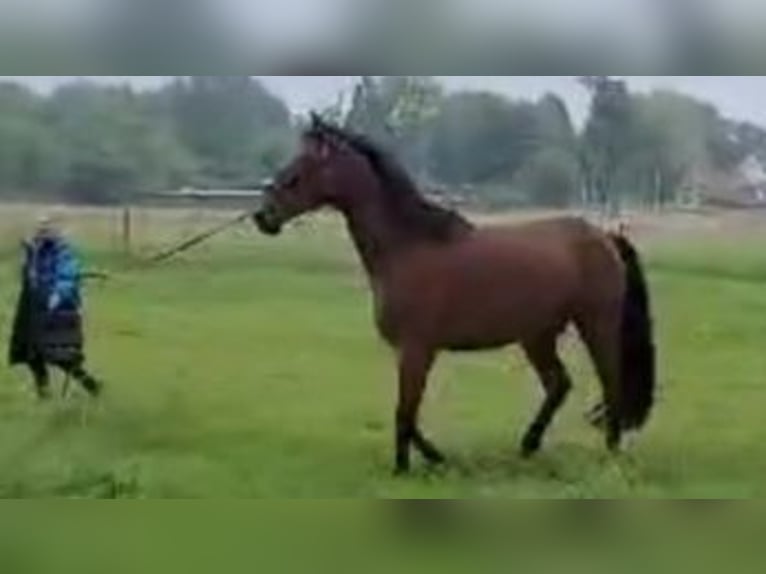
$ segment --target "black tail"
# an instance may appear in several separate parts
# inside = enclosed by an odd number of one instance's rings
[[[627,288],[623,305],[621,357],[621,390],[620,413],[623,430],[639,430],[648,422],[654,402],[656,382],[656,351],[653,339],[653,330],[649,289],[639,254],[628,238],[616,234],[612,238],[626,267]]]

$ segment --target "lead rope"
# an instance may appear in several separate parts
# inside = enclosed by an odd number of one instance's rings
[[[140,265],[146,265],[150,266],[162,263],[195,247],[252,217],[253,211],[248,211],[238,215],[238,216],[200,234],[192,237],[173,247],[161,252],[141,261]]]

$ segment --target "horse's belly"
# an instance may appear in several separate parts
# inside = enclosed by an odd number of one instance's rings
[[[544,334],[563,330],[569,320],[568,299],[564,290],[548,289],[521,288],[514,291],[489,289],[466,297],[464,293],[446,299],[439,317],[435,322],[435,332],[442,334],[439,345],[450,350],[469,350],[492,349],[531,340]]]
[[[501,349],[510,345],[519,343],[519,339],[511,339],[504,337],[499,337],[494,339],[484,338],[478,338],[474,340],[467,339],[463,340],[459,339],[455,339],[454,341],[441,343],[439,347],[447,351],[460,352],[466,352],[492,350]]]
[[[465,320],[458,318],[446,319],[453,324],[452,328],[445,330],[440,338],[439,345],[449,350],[467,351],[498,348],[534,339],[542,333],[561,330],[565,326],[564,314],[554,313],[544,313],[537,319],[529,321],[521,317],[498,313],[484,322],[477,319]]]

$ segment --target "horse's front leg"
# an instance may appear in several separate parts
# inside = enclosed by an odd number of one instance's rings
[[[439,464],[444,462],[444,457],[438,449],[429,441],[425,438],[419,428],[418,421],[419,412],[430,372],[436,355],[434,350],[417,344],[404,346],[400,351],[399,358],[399,401],[396,417],[396,474],[407,474],[410,469],[410,450],[413,443],[430,464]]]

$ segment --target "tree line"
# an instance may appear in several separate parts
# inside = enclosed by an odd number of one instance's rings
[[[490,205],[592,205],[617,209],[628,204],[661,205],[690,199],[684,181],[700,170],[732,171],[749,155],[766,161],[766,129],[724,118],[713,106],[673,92],[633,94],[622,80],[604,76],[579,77],[580,88],[591,94],[591,106],[585,126],[578,130],[563,99],[551,93],[535,101],[513,99],[487,91],[448,92],[431,76],[361,76],[353,94],[322,112],[333,120],[364,133],[399,156],[424,185],[457,193],[471,200]],[[42,95],[15,83],[0,83],[0,197],[103,203],[130,201],[142,193],[184,187],[242,189],[256,187],[288,161],[295,148],[302,119],[294,117],[285,103],[251,76],[179,76],[164,87],[147,91],[74,82]]]
[[[0,89],[0,195],[21,198],[55,198],[70,201],[101,203],[126,201],[142,193],[186,187],[250,188],[270,175],[285,161],[293,148],[295,128],[290,112],[284,102],[266,90],[261,83],[247,76],[178,77],[165,87],[151,91],[138,91],[129,87],[110,87],[79,81],[61,87],[45,96],[17,84],[3,83]]]

